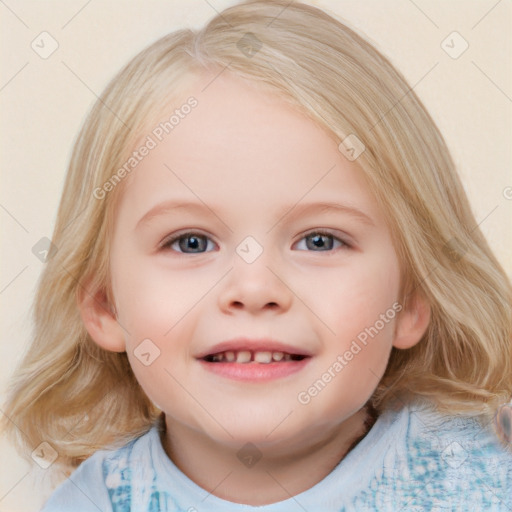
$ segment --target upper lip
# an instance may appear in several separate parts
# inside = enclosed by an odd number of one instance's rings
[[[229,351],[244,351],[261,352],[265,351],[272,352],[282,352],[294,355],[299,355],[307,357],[311,357],[312,354],[306,349],[268,338],[252,339],[244,337],[239,337],[216,344],[198,353],[195,357],[199,359],[206,357],[206,356]]]

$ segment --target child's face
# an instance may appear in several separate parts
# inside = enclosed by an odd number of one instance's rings
[[[263,97],[242,82],[222,74],[204,90],[213,77],[203,78],[168,110],[161,110],[164,121],[192,95],[199,103],[160,142],[151,132],[153,125],[141,139],[149,135],[158,143],[138,164],[124,190],[117,210],[111,257],[112,288],[124,345],[134,371],[145,392],[172,420],[225,444],[251,441],[261,444],[285,440],[313,439],[328,435],[363,406],[382,378],[399,323],[399,265],[384,216],[368,189],[360,167],[340,154],[336,143],[321,129],[276,98]],[[229,362],[232,358],[268,360],[270,351],[273,363]],[[167,243],[171,236],[193,232],[194,236]],[[306,357],[284,362],[283,352]],[[340,209],[325,209],[324,203],[340,205]],[[212,362],[213,355],[221,351],[220,362]]]

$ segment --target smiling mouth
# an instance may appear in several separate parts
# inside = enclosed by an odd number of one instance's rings
[[[207,355],[200,360],[210,363],[229,363],[246,364],[251,363],[262,364],[281,363],[286,362],[301,361],[310,356],[299,354],[293,354],[280,351],[252,351],[248,350],[230,351],[232,350]]]

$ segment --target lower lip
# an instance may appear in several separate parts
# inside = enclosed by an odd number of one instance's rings
[[[263,363],[249,362],[251,363],[219,362],[214,363],[201,360],[200,362],[207,370],[220,376],[234,380],[260,382],[273,380],[286,377],[300,371],[307,365],[311,358],[307,357],[299,361],[276,362],[268,363]]]

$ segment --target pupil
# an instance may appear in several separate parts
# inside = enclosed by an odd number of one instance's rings
[[[322,237],[320,235],[316,235],[314,239],[314,243],[317,244],[318,247],[323,247],[324,245],[323,240],[322,242]]]
[[[325,235],[319,234],[312,236],[310,239],[312,243],[312,247],[310,246],[309,248],[325,250],[328,250],[332,248],[332,240],[330,244],[329,241],[329,235]],[[327,237],[327,241],[326,242],[325,237]]]
[[[180,248],[182,251],[186,252],[189,250],[194,251],[201,250],[201,242],[200,237],[194,236],[188,236],[181,238],[179,242]]]

